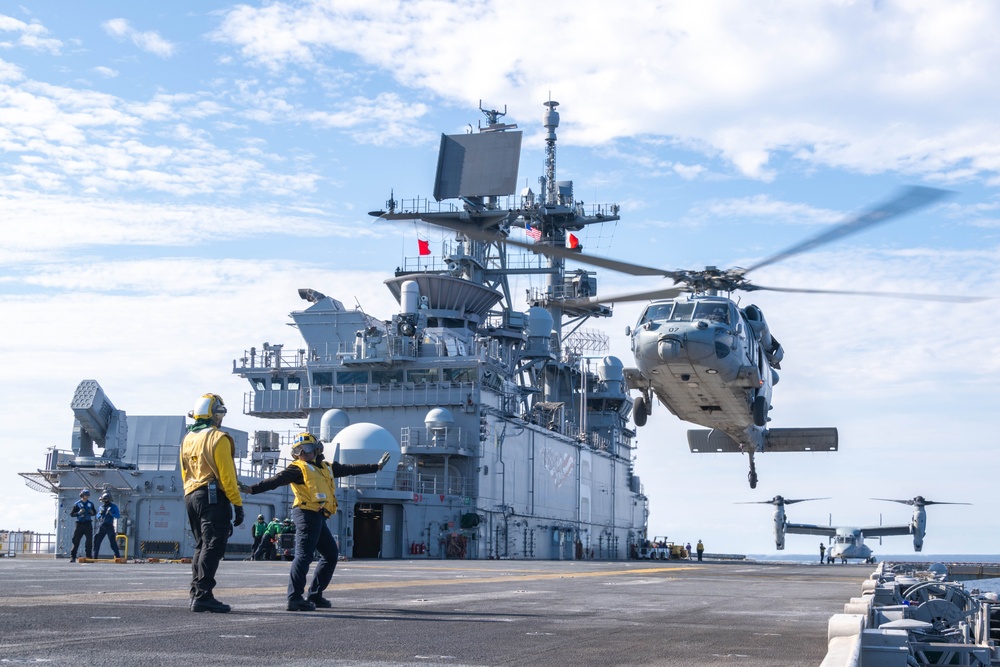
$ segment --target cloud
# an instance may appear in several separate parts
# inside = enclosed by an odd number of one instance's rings
[[[6,15],[0,14],[0,33],[15,33],[16,41],[12,43],[0,41],[0,48],[12,48],[16,46],[36,51],[42,51],[58,55],[63,45],[61,41],[47,36],[49,31],[39,23],[27,23]]]
[[[108,67],[102,66],[98,66],[93,68],[96,73],[105,78],[114,78],[120,75],[118,71]]]
[[[104,22],[102,26],[108,34],[120,40],[128,40],[141,50],[163,58],[169,58],[174,54],[175,46],[153,31],[141,31],[134,29],[126,19],[116,18]]]
[[[560,131],[572,142],[593,146],[628,137],[668,136],[723,156],[739,174],[766,181],[775,177],[774,156],[779,153],[811,165],[874,173],[892,170],[946,181],[979,177],[996,179],[1000,173],[1000,124],[992,110],[1000,106],[1000,95],[989,76],[1000,50],[990,28],[1000,22],[1000,6],[988,0],[970,0],[957,7],[932,3],[797,2],[788,0],[763,6],[730,0],[698,5],[671,1],[635,6],[592,1],[576,5],[573,12],[524,0],[443,3],[430,1],[363,3],[275,2],[262,7],[241,5],[226,12],[213,38],[236,47],[247,61],[274,72],[300,67],[320,71],[341,52],[391,74],[404,88],[431,93],[466,107],[482,99],[502,101],[523,114],[549,95],[574,106],[572,120]],[[505,45],[513,57],[499,58],[482,43]],[[552,26],[558,26],[558,44],[554,58]]]

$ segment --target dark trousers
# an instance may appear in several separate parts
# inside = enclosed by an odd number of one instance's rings
[[[203,487],[185,495],[185,503],[191,529],[195,539],[195,547],[192,563],[191,597],[198,600],[213,599],[213,590],[216,584],[215,574],[224,555],[231,529],[232,510],[230,502],[222,490],[217,491],[217,503],[208,503],[208,487]]]
[[[76,525],[72,541],[71,558],[76,558],[81,537],[85,539],[85,553],[87,558],[92,558],[92,553],[93,527],[91,521],[78,521]]]
[[[99,553],[100,547],[105,536],[107,536],[109,542],[112,550],[116,558],[120,558],[120,551],[116,539],[116,535],[113,524],[102,524],[98,530],[95,541],[93,553],[96,559]]]
[[[295,538],[295,555],[291,566],[290,577],[287,593],[289,599],[297,599],[303,596],[309,567],[313,559],[314,552],[318,551],[320,555],[308,592],[308,596],[321,596],[331,581],[339,556],[339,547],[326,523],[326,517],[320,512],[292,508],[291,516],[296,527]]]
[[[261,542],[263,536],[255,536],[250,552],[252,560],[256,560],[256,553],[257,549]]]

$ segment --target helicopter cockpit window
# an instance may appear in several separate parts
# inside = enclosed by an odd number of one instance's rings
[[[673,304],[671,303],[666,303],[662,304],[654,304],[648,307],[640,320],[640,325],[648,322],[668,320]]]
[[[699,302],[696,306],[694,319],[703,319],[712,322],[729,323],[729,313],[728,304],[720,302]]]
[[[695,305],[693,302],[677,302],[669,319],[672,321],[690,321]]]

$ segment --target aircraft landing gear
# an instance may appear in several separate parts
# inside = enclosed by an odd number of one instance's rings
[[[749,454],[750,458],[750,468],[748,476],[749,484],[751,489],[755,489],[757,485],[758,480],[757,475],[755,468],[754,458],[752,453]]]
[[[635,398],[633,408],[633,420],[637,427],[641,427],[645,425],[649,414],[648,401],[645,394],[641,394]]]

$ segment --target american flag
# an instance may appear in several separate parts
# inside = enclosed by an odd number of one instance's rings
[[[527,236],[531,238],[534,242],[538,242],[541,239],[542,233],[540,229],[536,227],[532,227],[529,222],[525,224],[525,229]]]

